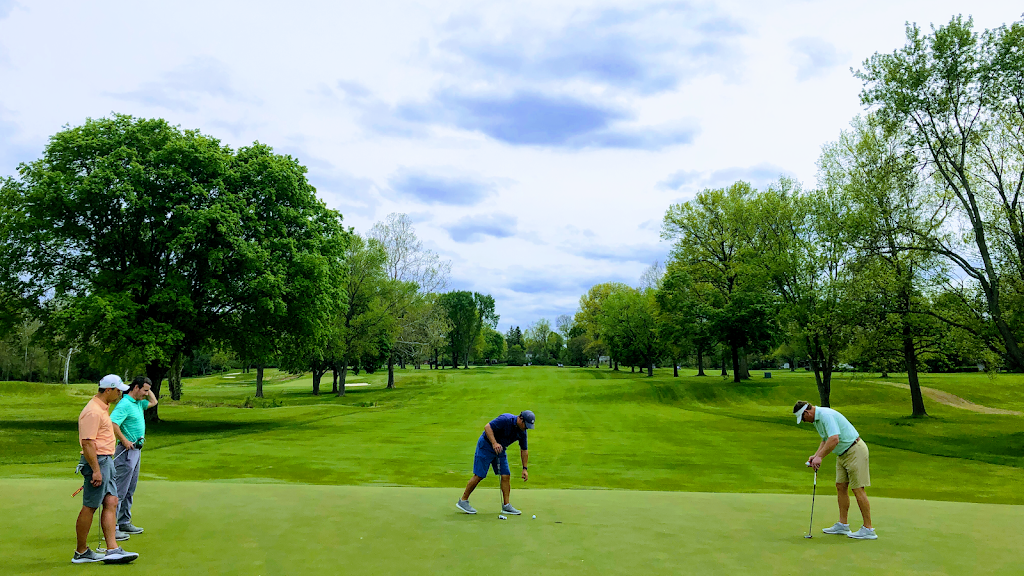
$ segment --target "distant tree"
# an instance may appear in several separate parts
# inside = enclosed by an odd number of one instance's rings
[[[755,192],[747,182],[737,182],[727,188],[703,190],[694,200],[670,206],[664,218],[662,237],[673,242],[671,267],[675,266],[686,273],[704,299],[703,306],[709,317],[709,326],[720,341],[730,346],[735,383],[747,376],[741,362],[741,355],[748,345],[761,343],[766,335],[768,325],[775,317],[768,305],[770,298],[765,273],[752,263],[760,256],[755,242],[757,231],[755,219],[749,208]]]
[[[520,366],[526,364],[526,358],[524,349],[519,344],[508,346],[508,352],[507,365]]]
[[[392,343],[396,328],[394,318],[389,312],[387,305],[389,296],[386,292],[390,286],[384,267],[386,256],[382,248],[372,239],[368,241],[354,233],[351,238],[345,260],[344,289],[343,293],[345,300],[339,308],[345,312],[337,318],[335,350],[336,358],[334,369],[338,376],[337,396],[344,396],[347,373],[349,366],[357,367],[366,364],[365,359],[378,357]]]
[[[451,261],[442,261],[437,254],[426,248],[416,236],[411,219],[406,214],[392,213],[382,222],[375,223],[368,236],[376,240],[385,252],[386,258],[384,267],[387,278],[394,283],[404,283],[406,287],[392,290],[394,300],[388,304],[396,318],[400,332],[405,336],[399,338],[387,359],[388,373],[388,388],[395,388],[394,365],[398,354],[411,355],[421,344],[408,339],[417,323],[423,322],[431,313],[432,300],[423,300],[423,295],[441,291],[448,285],[451,267]],[[407,288],[415,285],[413,290]]]
[[[448,342],[452,363],[452,367],[457,369],[460,359],[468,356],[471,346],[475,339],[477,327],[480,323],[478,309],[472,293],[467,291],[452,291],[440,295],[439,303],[447,313],[451,328],[448,334]],[[468,367],[468,359],[465,367]]]
[[[653,376],[653,364],[662,352],[662,342],[659,336],[655,290],[649,289],[639,290],[631,288],[612,293],[604,303],[601,318],[602,332],[608,339],[611,353],[634,366],[647,367],[648,376]]]
[[[514,327],[510,327],[508,331],[505,336],[507,346],[512,346],[517,345],[521,347],[523,346],[523,336],[522,332],[518,326]]]
[[[507,349],[505,339],[501,333],[489,326],[485,326],[483,334],[484,346],[480,356],[485,359],[502,360],[507,357]]]
[[[613,293],[630,288],[623,283],[602,283],[592,287],[580,299],[580,307],[575,316],[575,324],[581,327],[588,336],[589,343],[587,349],[588,354],[595,359],[595,365],[599,367],[599,360],[601,356],[609,352],[609,347],[602,331],[602,319],[604,301]],[[610,359],[609,368],[613,367]]]

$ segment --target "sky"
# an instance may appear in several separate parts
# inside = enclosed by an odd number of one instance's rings
[[[978,31],[1022,19],[1019,2],[875,1],[568,2],[557,0],[502,2],[447,1],[291,2],[184,0],[168,3],[0,0],[0,175],[16,175],[18,163],[39,158],[49,136],[67,126],[116,113],[163,118],[186,129],[198,129],[235,148],[258,141],[299,159],[322,200],[360,234],[393,212],[408,213],[423,244],[453,264],[450,288],[493,294],[502,330],[576,311],[580,296],[595,283],[614,281],[637,286],[644,269],[668,256],[670,245],[660,238],[661,221],[669,205],[692,199],[699,191],[745,180],[760,188],[785,174],[813,188],[819,151],[864,110],[859,101],[860,82],[850,72],[875,52],[889,53],[905,44],[905,23],[944,24],[954,15],[973,16]]]

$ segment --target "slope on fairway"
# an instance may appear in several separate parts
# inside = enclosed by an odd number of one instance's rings
[[[481,514],[469,517],[454,510],[457,489],[146,481],[139,487],[133,519],[147,530],[123,544],[142,557],[129,568],[133,574],[422,574],[790,574],[833,565],[844,574],[1020,574],[1020,506],[874,498],[872,503],[880,540],[860,541],[817,533],[836,519],[835,497],[819,493],[813,539],[805,540],[811,496],[618,491],[513,489],[513,501],[525,514],[502,522],[497,519],[498,493],[490,477],[471,499]],[[69,497],[75,482],[39,479],[3,479],[0,487],[9,497],[4,499],[0,541],[8,543],[1,562],[3,574],[77,574],[90,569],[72,565],[73,525],[81,500]],[[95,526],[89,542],[95,546]]]

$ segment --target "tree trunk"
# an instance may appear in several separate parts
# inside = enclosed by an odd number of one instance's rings
[[[388,355],[388,378],[387,389],[395,389],[394,368],[395,360],[393,351]]]
[[[348,367],[347,360],[348,359],[340,361],[342,362],[340,374],[338,381],[338,385],[336,393],[337,397],[341,397],[345,396],[345,382],[346,380]]]
[[[724,345],[722,345],[721,350],[721,376],[727,377],[729,374],[727,370],[727,357],[726,350]]]
[[[146,374],[152,383],[151,389],[158,401],[160,397],[161,387],[164,378],[168,370],[167,366],[153,362],[146,365]],[[148,423],[155,423],[160,421],[158,413],[159,405],[145,410],[145,418]]]
[[[631,364],[631,373],[635,373],[635,366],[632,366]]]
[[[912,403],[912,417],[917,418],[927,416],[918,377],[916,351],[914,345],[912,334],[912,328],[907,317],[904,315],[903,326],[903,344],[904,358],[910,387]]]
[[[830,383],[832,371],[827,362],[823,364],[816,359],[812,357],[810,361],[812,369],[815,375],[815,379],[819,395],[819,405],[825,407],[830,407]]]
[[[652,378],[653,374],[653,368],[654,364],[653,361],[648,360],[647,365],[647,376]]]
[[[469,355],[469,351],[467,350],[465,354],[464,361],[464,368],[468,370]]]
[[[614,363],[614,371],[619,371],[619,364],[618,360],[615,360]],[[610,365],[611,364],[611,360],[609,360]]]
[[[740,383],[742,374],[740,365],[739,356],[739,347],[735,346],[730,346],[731,355],[733,371],[733,383]]]
[[[791,372],[795,372],[796,368],[796,358],[795,356],[790,359],[791,360],[790,365],[790,370]]]
[[[180,401],[182,390],[182,385],[181,381],[184,364],[183,358],[180,354],[177,359],[172,364],[168,373],[168,384],[170,389],[171,399],[174,401]]]
[[[673,357],[672,361],[673,365],[674,377],[677,378],[679,377],[678,362],[678,358]]]
[[[705,376],[704,368],[703,349],[701,346],[698,346],[696,360],[698,368],[698,372],[697,376]]]
[[[258,364],[256,371],[256,398],[263,398],[263,388],[264,366],[263,364]]]
[[[313,367],[313,396],[320,396],[320,386],[322,377],[326,371],[326,365],[316,364]]]
[[[740,379],[751,379],[750,373],[748,367],[748,361],[747,354],[745,351],[745,347],[739,347],[739,357]]]
[[[332,381],[333,379],[332,387],[332,394],[337,394],[338,390],[338,384],[340,369],[337,361],[332,364]]]

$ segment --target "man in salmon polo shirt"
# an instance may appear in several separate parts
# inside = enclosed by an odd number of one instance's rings
[[[83,506],[76,521],[77,546],[72,561],[77,564],[81,563],[102,562],[110,564],[128,563],[138,558],[139,554],[127,552],[115,543],[115,526],[118,503],[113,456],[115,451],[115,435],[109,413],[109,405],[118,401],[129,388],[117,375],[110,374],[100,380],[97,393],[87,404],[79,416],[79,436],[82,453],[78,469],[84,475],[83,494]],[[106,552],[93,551],[86,545],[95,512],[103,504],[100,523],[106,542]]]

